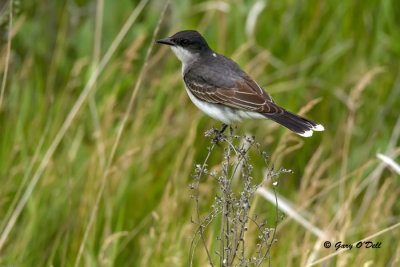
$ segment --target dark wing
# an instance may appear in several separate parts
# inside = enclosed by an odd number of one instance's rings
[[[233,70],[226,68],[225,64],[225,68],[216,70],[211,68],[206,69],[204,68],[200,70],[193,67],[184,74],[184,80],[187,87],[193,95],[201,100],[211,103],[221,104],[240,109],[264,113],[282,113],[285,111],[275,104],[270,96],[242,70]]]
[[[274,102],[271,96],[249,77],[247,73],[235,62],[231,59],[222,55],[217,55],[219,56],[219,60],[223,62],[224,66],[227,66],[230,73],[235,73],[236,75],[241,77],[250,88],[254,90],[257,94],[262,95],[266,100],[267,98],[270,102],[274,103]]]
[[[274,103],[274,101],[270,95],[265,91],[255,82],[247,75],[246,76],[242,76],[242,79],[244,79],[245,83],[258,94],[260,94],[266,99],[273,103]]]

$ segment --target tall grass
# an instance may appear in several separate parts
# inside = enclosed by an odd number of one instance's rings
[[[295,173],[280,177],[278,194],[288,205],[287,215],[277,228],[278,243],[270,249],[272,265],[304,266],[320,260],[325,264],[343,266],[372,263],[378,266],[399,265],[400,251],[397,245],[399,236],[399,175],[375,156],[379,152],[399,162],[400,108],[400,30],[398,23],[400,8],[396,1],[260,1],[256,3],[241,0],[230,2],[170,1],[165,16],[161,16],[165,1],[142,1],[142,10],[139,1],[77,1],[13,1],[5,9],[0,6],[0,71],[1,75],[0,128],[0,265],[37,266],[98,266],[186,266],[194,225],[189,221],[193,211],[189,186],[194,162],[204,162],[208,140],[203,136],[204,130],[220,125],[198,111],[189,100],[183,87],[180,64],[168,49],[154,45],[154,38],[165,37],[181,29],[197,29],[203,33],[213,49],[233,58],[284,107],[323,124],[327,130],[306,140],[269,121],[247,121],[238,125],[240,133],[254,133],[276,168],[291,168]],[[367,237],[382,244],[380,249],[354,249],[331,256],[336,250],[323,248],[324,241],[354,243]],[[274,207],[259,194],[252,205],[255,213],[264,215]],[[206,198],[217,189],[212,182],[205,180],[200,183],[199,198]],[[195,261],[200,267],[207,264],[207,256],[197,252]],[[254,175],[263,175],[262,160],[254,165]],[[210,157],[209,166],[221,168],[219,159]],[[312,225],[323,231],[323,238],[304,225]],[[130,26],[129,17],[136,11],[138,16]],[[298,224],[298,215],[309,223]],[[207,242],[217,242],[215,233]],[[129,26],[124,33],[123,26],[127,21]]]

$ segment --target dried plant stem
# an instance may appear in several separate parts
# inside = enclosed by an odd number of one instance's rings
[[[273,235],[269,244],[266,251],[257,265],[258,266],[260,266],[263,260],[265,259],[266,255],[269,255],[269,265],[270,263],[270,255],[269,253],[272,245],[275,241],[277,226],[278,226],[279,214],[279,209],[277,195],[275,186],[273,186],[273,190],[275,198],[276,203],[275,207],[276,207],[275,211],[276,211],[275,225],[274,226]]]
[[[270,256],[270,251],[273,244],[276,240],[276,230],[278,223],[279,207],[276,203],[276,218],[274,228],[270,229],[266,228],[266,223],[257,221],[257,215],[253,218],[249,217],[251,199],[259,186],[263,183],[265,179],[274,179],[274,188],[275,200],[278,201],[276,190],[278,173],[271,168],[267,173],[260,183],[253,183],[251,175],[252,167],[250,160],[249,152],[251,148],[255,148],[259,153],[268,167],[267,157],[258,148],[259,144],[255,144],[254,137],[241,136],[234,136],[232,128],[229,136],[225,136],[214,129],[205,133],[207,137],[215,135],[204,162],[196,165],[194,177],[195,183],[190,188],[195,191],[193,195],[196,205],[196,213],[197,221],[193,222],[198,226],[192,241],[189,257],[189,266],[192,266],[195,251],[197,247],[197,243],[202,240],[208,257],[209,263],[213,266],[211,255],[206,243],[204,234],[205,230],[215,218],[221,215],[219,234],[217,237],[219,244],[219,250],[214,252],[219,256],[219,266],[223,267],[232,266],[249,266],[249,264],[254,264],[254,266],[260,266],[267,256]],[[219,184],[219,192],[215,197],[215,204],[212,205],[210,213],[203,220],[201,219],[199,197],[199,185],[202,178],[207,175],[213,177]],[[257,253],[255,257],[247,257],[251,254],[251,250],[246,251],[245,234],[247,230],[247,225],[249,221],[254,223],[260,232]],[[218,177],[216,173],[210,173],[207,164],[216,144],[223,149],[223,160],[221,164],[222,168]],[[232,181],[237,174],[241,175],[241,192],[236,192],[236,187],[240,185],[232,186]],[[238,139],[243,141],[240,146],[235,145]],[[274,231],[271,238],[270,231]]]
[[[199,228],[199,233],[202,240],[211,266],[214,266],[212,260],[211,256],[208,249],[204,236],[203,231],[204,228],[202,223],[201,221],[199,203],[199,193],[198,186],[199,188],[200,179],[197,180],[196,188],[197,188],[195,197],[196,205],[196,211]],[[206,158],[202,166],[202,168],[200,174],[200,178],[203,173],[205,168],[207,165],[208,160],[215,146],[215,144],[213,144],[210,148]]]

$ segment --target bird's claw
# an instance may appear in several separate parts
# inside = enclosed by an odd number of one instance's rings
[[[227,127],[229,125],[225,124],[222,124],[222,129],[220,130],[214,129],[214,132],[215,136],[212,141],[215,144],[219,146],[219,142],[223,140],[223,139],[227,137],[223,134],[223,133]]]
[[[216,129],[215,129],[214,133],[215,135],[213,139],[212,138],[212,143],[213,143],[219,146],[220,145],[219,143],[221,140],[222,142],[225,137],[224,134],[220,131]]]

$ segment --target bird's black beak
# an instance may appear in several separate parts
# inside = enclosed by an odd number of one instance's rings
[[[164,38],[166,39],[161,39],[156,41],[156,42],[161,44],[172,45],[172,46],[176,44],[169,38]]]

